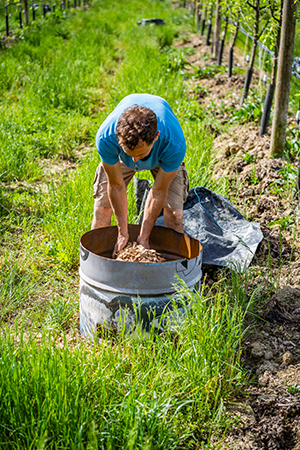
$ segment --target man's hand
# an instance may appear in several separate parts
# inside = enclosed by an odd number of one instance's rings
[[[138,244],[143,246],[144,248],[149,249],[150,247],[149,243],[149,239],[144,239],[140,236],[137,237],[137,242]]]
[[[117,241],[115,245],[112,257],[114,259],[116,258],[118,253],[125,247],[128,242],[129,238],[129,234],[127,232],[127,235],[123,235],[119,234],[118,237]]]

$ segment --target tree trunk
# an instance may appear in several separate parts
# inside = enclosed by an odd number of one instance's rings
[[[239,25],[239,19],[238,17],[237,22],[233,38],[231,45],[232,50],[233,49],[238,35]]]
[[[198,31],[199,28],[199,23],[201,19],[200,14],[200,6],[198,1],[196,2],[195,3],[195,26]]]
[[[29,25],[29,21],[28,4],[28,0],[24,0],[24,18],[25,26],[28,26]]]
[[[263,113],[260,126],[260,131],[259,135],[260,137],[266,133],[268,128],[270,116],[273,100],[274,95],[276,78],[277,70],[277,63],[279,51],[280,39],[281,32],[282,16],[282,12],[283,0],[281,0],[280,5],[280,9],[278,25],[274,54],[272,69],[271,79],[271,83],[269,84],[265,100]]]
[[[278,25],[278,29],[276,37],[276,41],[275,46],[274,55],[272,68],[271,83],[275,84],[277,71],[278,59],[280,43],[281,35],[282,19],[283,1],[285,0],[281,0],[280,5],[280,12]]]
[[[220,36],[221,23],[220,4],[220,0],[216,0],[215,22],[214,28],[213,47],[213,57],[216,58],[218,57],[219,44]]]
[[[284,0],[281,37],[280,44],[279,57],[276,92],[275,96],[274,113],[271,138],[270,156],[274,156],[283,153],[285,145],[288,108],[291,76],[293,58],[297,5],[298,1],[292,0]]]

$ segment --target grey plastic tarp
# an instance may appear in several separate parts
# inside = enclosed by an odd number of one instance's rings
[[[238,210],[223,196],[203,187],[198,187],[189,191],[187,199],[184,205],[184,233],[194,238],[198,239],[203,247],[203,264],[219,266],[228,266],[240,272],[246,269],[250,263],[260,242],[263,238],[259,223],[248,222]],[[164,220],[161,214],[156,221],[156,225],[164,226]],[[144,192],[146,197],[149,188]],[[145,204],[145,197],[141,203]]]

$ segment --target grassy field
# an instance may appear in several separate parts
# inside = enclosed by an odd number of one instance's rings
[[[117,338],[104,337],[100,345],[91,346],[80,337],[78,331],[78,244],[81,235],[90,229],[93,209],[92,182],[99,159],[94,142],[96,132],[101,123],[125,95],[135,92],[146,92],[162,96],[168,101],[183,127],[187,142],[186,162],[192,188],[198,184],[227,195],[228,181],[224,178],[213,179],[213,169],[211,124],[218,126],[189,94],[183,70],[185,59],[194,49],[175,48],[173,39],[193,29],[193,20],[184,9],[174,9],[168,1],[132,0],[125,2],[103,0],[88,8],[53,15],[35,22],[30,29],[19,34],[19,42],[0,53],[0,232],[1,239],[0,334],[0,449],[145,449],[213,448],[208,441],[212,433],[221,435],[231,422],[225,408],[244,383],[246,375],[240,364],[244,318],[259,293],[259,287],[250,298],[246,291],[253,280],[250,274],[226,276],[221,273],[213,292],[206,288],[204,293],[193,293],[182,287],[181,292],[189,298],[192,306],[183,325],[158,336],[152,329],[147,335],[138,327],[134,335],[123,332]],[[159,17],[165,20],[166,27],[137,26],[135,21],[148,17]],[[129,187],[129,222],[136,222],[133,187]],[[61,173],[59,167],[68,168]]]

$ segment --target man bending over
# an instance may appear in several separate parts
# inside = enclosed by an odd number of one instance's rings
[[[93,196],[95,200],[92,229],[110,226],[112,213],[114,212],[118,229],[118,237],[114,251],[114,255],[125,247],[129,239],[127,218],[128,206],[126,188],[136,172],[150,170],[154,179],[154,183],[148,195],[144,210],[143,221],[137,243],[149,249],[149,237],[158,216],[163,207],[165,226],[183,233],[183,205],[188,193],[188,177],[183,161],[186,151],[186,145],[183,132],[178,121],[167,102],[162,97],[146,94],[133,94],[124,98],[102,124],[96,135],[96,145],[101,158],[101,162],[96,171]]]

